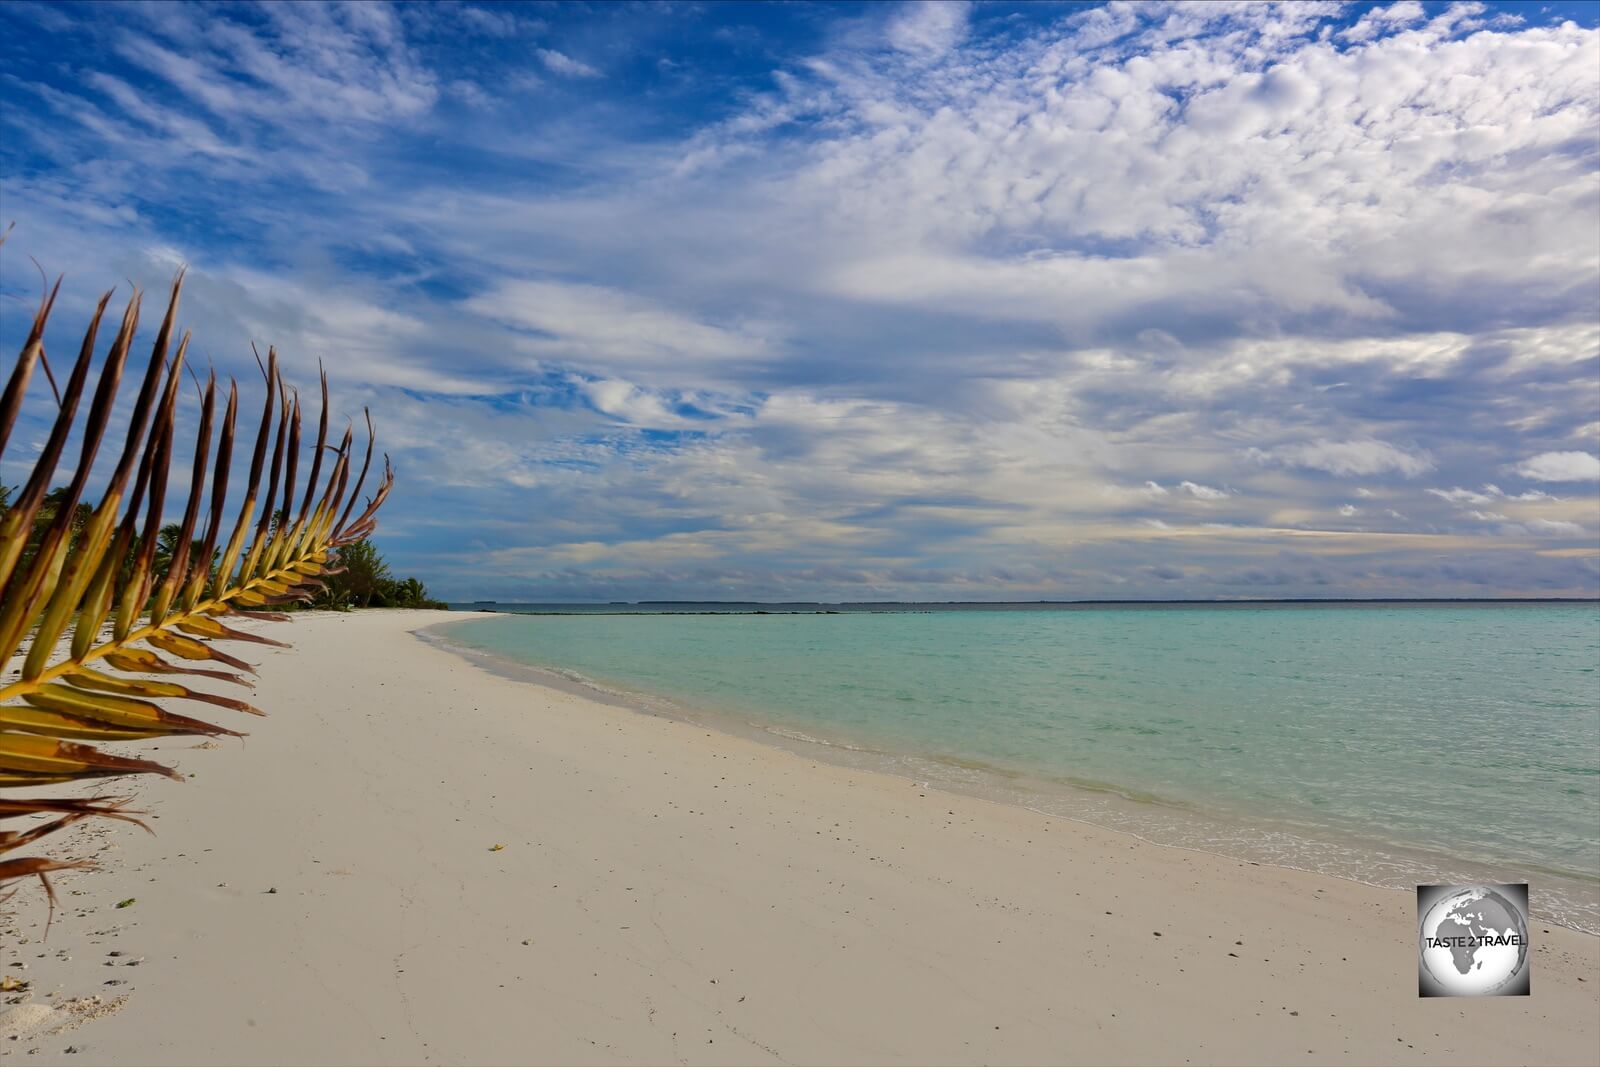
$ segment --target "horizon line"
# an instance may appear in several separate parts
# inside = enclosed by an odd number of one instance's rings
[[[803,605],[831,606],[896,605],[908,604],[982,606],[1027,605],[1198,604],[1207,605],[1278,603],[1561,603],[1600,604],[1600,597],[1528,596],[1484,597],[1302,597],[1164,598],[993,600],[734,600],[688,599],[623,601],[551,600],[530,601],[464,600],[447,601],[450,605],[565,606],[628,607],[684,605],[747,605],[770,606]]]

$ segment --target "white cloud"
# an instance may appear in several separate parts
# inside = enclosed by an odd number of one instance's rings
[[[1524,477],[1539,481],[1552,482],[1594,481],[1600,479],[1600,458],[1593,454],[1579,451],[1554,451],[1536,455],[1517,466],[1516,472]]]
[[[1225,499],[1231,495],[1229,491],[1210,487],[1185,480],[1179,484],[1181,489],[1197,499],[1211,501]]]
[[[1522,502],[1545,501],[1553,501],[1559,499],[1540,490],[1531,490],[1518,494],[1508,494],[1493,483],[1484,485],[1479,492],[1458,487],[1447,490],[1428,488],[1425,492],[1457,505],[1473,504],[1484,505],[1496,500],[1506,500]]]
[[[1561,520],[1550,520],[1536,518],[1528,520],[1523,524],[1531,531],[1535,533],[1556,536],[1580,536],[1585,532],[1583,527],[1578,523]]]
[[[612,379],[604,379],[586,383],[583,390],[597,410],[626,422],[638,425],[659,426],[683,421],[673,416],[662,398],[629,382]]]
[[[169,273],[171,259],[198,259],[186,312],[226,364],[254,373],[240,337],[274,340],[301,361],[326,353],[337,380],[364,382],[415,496],[396,498],[393,522],[421,522],[425,490],[492,494],[460,502],[463,528],[516,517],[492,559],[537,561],[543,537],[563,567],[688,557],[756,581],[786,567],[849,568],[888,591],[951,559],[975,574],[1000,559],[1008,582],[1058,582],[1053,591],[1126,581],[1112,563],[1144,512],[1225,511],[1236,544],[1292,528],[1301,546],[1369,544],[1334,508],[1406,525],[1380,551],[1398,567],[1443,530],[1470,553],[1499,551],[1496,540],[1575,535],[1594,477],[1561,502],[1538,490],[1464,489],[1499,470],[1538,480],[1592,454],[1595,256],[1571,235],[1594,232],[1597,33],[1568,23],[1512,32],[1457,8],[1453,28],[1405,3],[1365,15],[1355,48],[1322,31],[1349,21],[1339,5],[1110,5],[1055,19],[974,18],[957,6],[887,8],[825,22],[820,55],[774,54],[771,91],[715,109],[727,119],[672,140],[685,115],[621,88],[567,53],[498,48],[463,63],[436,31],[413,34],[424,9],[274,9],[261,19],[152,6],[129,25],[123,58],[28,90],[26,106],[6,109],[7,131],[43,162],[6,183],[25,250],[79,279]],[[1484,582],[1506,588],[1595,588],[1592,563],[1519,554]],[[1215,571],[1185,524],[1169,538],[1196,583]],[[455,33],[521,33],[524,23],[454,12]],[[1415,525],[1398,512],[1394,482],[1430,471],[1435,489],[1410,493]],[[126,267],[105,249],[174,247],[162,264]],[[1458,590],[1473,561],[1457,556],[1426,591]],[[1391,574],[1366,573],[1367,589],[1421,588]],[[225,198],[226,225],[172,227],[172,218],[206,221]],[[1084,570],[1023,572],[1044,556]],[[578,101],[559,79],[590,76]]]
[[[1350,517],[1357,515],[1360,509],[1350,504],[1344,504],[1338,509],[1341,516]]]
[[[1342,441],[1318,440],[1303,444],[1281,446],[1270,449],[1250,448],[1246,453],[1257,461],[1318,470],[1341,476],[1357,476],[1393,472],[1409,479],[1434,468],[1434,460],[1426,451],[1405,449],[1377,439],[1368,438]]]
[[[594,78],[600,76],[600,71],[592,66],[556,50],[540,48],[536,53],[545,66],[553,73],[567,77],[584,78]]]
[[[966,35],[969,6],[964,0],[915,0],[906,4],[889,20],[885,33],[888,42],[894,49],[926,56],[940,55],[953,47]]]
[[[1188,480],[1179,483],[1176,490],[1199,500],[1214,501],[1225,499],[1232,495],[1231,491],[1211,487]],[[1151,499],[1160,499],[1170,496],[1173,491],[1153,480],[1149,480],[1133,492]]]
[[[1580,524],[1570,521],[1535,518],[1522,521],[1514,521],[1504,522],[1495,529],[1498,534],[1505,537],[1528,537],[1573,538],[1584,536],[1585,530]],[[1485,515],[1480,517],[1488,520],[1491,516]],[[1500,518],[1505,516],[1494,516]]]
[[[821,237],[839,247],[820,284],[850,298],[959,308],[970,313],[1059,324],[1075,338],[1093,322],[1164,309],[1205,306],[1234,322],[1293,313],[1336,315],[1382,325],[1394,320],[1395,301],[1444,303],[1520,240],[1529,237],[1551,258],[1513,283],[1563,291],[1594,268],[1568,236],[1593,221],[1593,206],[1576,165],[1535,162],[1594,126],[1596,101],[1590,72],[1600,59],[1593,34],[1570,27],[1452,40],[1386,36],[1354,51],[1295,39],[1286,9],[1218,13],[1243,24],[1235,33],[1186,39],[1178,46],[1089,54],[1082,40],[1029,40],[923,76],[834,56],[783,97],[788,103],[819,109],[845,131],[815,147],[812,161],[783,186],[786,202],[832,220]],[[1515,237],[1501,208],[1508,193],[1522,206]],[[1260,51],[1241,43],[1250,32],[1277,35]],[[1561,102],[1529,113],[1527,98]],[[1137,180],[1141,196],[1120,194]]]
[[[1384,8],[1374,8],[1365,13],[1354,25],[1341,32],[1340,36],[1353,43],[1365,42],[1397,26],[1419,22],[1427,16],[1419,0],[1401,0]]]
[[[665,392],[617,378],[603,378],[595,380],[576,380],[574,385],[598,411],[620,422],[635,426],[659,429],[713,430],[720,435],[739,428],[747,422],[747,412],[743,407],[726,403],[724,399],[710,394]],[[691,408],[696,414],[683,414],[683,407]]]
[[[204,12],[169,9],[151,27],[155,33],[125,32],[116,47],[126,60],[171,84],[193,102],[222,118],[254,120],[287,127],[309,120],[373,122],[418,115],[431,107],[439,94],[435,77],[418,62],[405,42],[394,10],[377,5],[324,6],[296,5],[291,8],[263,8],[265,18],[253,24],[213,18]],[[250,71],[248,80],[233,76],[240,69]]]
[[[1458,487],[1447,490],[1443,490],[1435,488],[1427,488],[1426,492],[1454,504],[1460,505],[1467,504],[1481,505],[1490,503],[1494,498],[1494,494],[1483,492],[1478,492]]]
[[[464,23],[486,36],[501,37],[509,37],[517,35],[522,28],[517,18],[510,10],[503,8],[499,9],[471,6],[462,6],[454,9],[454,14]]]
[[[519,339],[524,350],[544,358],[602,371],[611,368],[650,370],[681,380],[694,368],[705,370],[730,361],[759,361],[771,354],[772,342],[757,325],[741,324],[722,326],[703,322],[647,298],[603,286],[543,281],[504,281],[465,301],[467,311],[531,333]]]

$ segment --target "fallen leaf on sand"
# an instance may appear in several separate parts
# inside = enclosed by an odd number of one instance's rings
[[[497,843],[490,847],[489,851],[499,851],[503,850],[506,846],[502,844]]]
[[[136,898],[131,897],[120,901],[114,906],[118,909],[124,909],[133,905],[136,903]]]
[[[29,984],[27,981],[20,980],[8,975],[0,980],[0,992],[10,992],[22,990],[27,988]]]

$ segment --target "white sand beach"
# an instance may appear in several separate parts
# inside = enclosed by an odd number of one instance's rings
[[[49,851],[96,855],[105,869],[60,876],[62,904],[46,942],[44,894],[26,884],[0,920],[0,965],[29,988],[1,1004],[0,1055],[22,1063],[190,1064],[767,1063],[1595,1063],[1600,1060],[1600,939],[1537,922],[1530,998],[1418,999],[1411,895],[1167,847],[882,775],[824,765],[775,748],[493,674],[413,636],[441,613],[375,612],[305,616],[273,630],[296,648],[262,651],[257,699],[269,718],[229,724],[251,731],[246,743],[144,745],[191,777],[135,785],[157,837],[115,824],[61,836]]]

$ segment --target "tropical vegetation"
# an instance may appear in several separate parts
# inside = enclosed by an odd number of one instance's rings
[[[325,578],[325,588],[306,602],[309,607],[342,610],[373,607],[411,608],[446,608],[447,604],[430,596],[424,584],[414,576],[401,579],[394,577],[387,563],[369,538],[338,547],[335,553],[336,567],[333,576]]]

